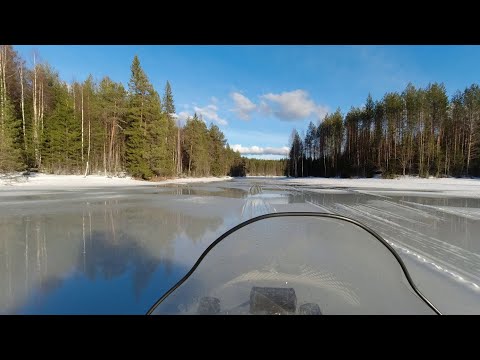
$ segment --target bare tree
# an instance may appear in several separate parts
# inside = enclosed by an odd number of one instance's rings
[[[88,118],[88,141],[87,160],[85,169],[85,173],[84,177],[88,176],[90,158],[91,140],[91,130],[90,115]],[[83,128],[84,108],[84,102],[83,85],[82,88],[81,94],[82,114],[82,131],[83,133]],[[83,135],[82,138],[83,140]]]
[[[6,108],[5,110],[6,104],[6,90],[7,92],[6,83],[6,60],[7,62],[6,46],[4,45],[0,47],[0,136],[0,140],[3,141],[5,132],[5,122]],[[2,145],[1,141],[0,145]]]
[[[25,111],[24,92],[24,88],[23,69],[23,65],[24,67],[23,61],[20,65],[19,70],[20,77],[21,93],[21,102],[22,122],[23,137],[24,143],[24,148],[26,153],[27,153],[27,149],[26,130]]]

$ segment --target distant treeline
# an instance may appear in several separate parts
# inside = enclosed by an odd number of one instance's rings
[[[25,63],[12,46],[0,45],[0,172],[30,169],[52,173],[73,174],[88,174],[97,173],[117,175],[123,173],[146,179],[184,175],[193,176],[245,176],[249,170],[254,174],[276,175],[279,171],[278,163],[270,161],[246,159],[230,148],[224,135],[216,125],[206,126],[205,122],[195,114],[187,120],[184,126],[177,126],[175,119],[176,113],[171,86],[167,81],[162,97],[154,88],[140,64],[138,57],[133,58],[128,89],[106,76],[98,82],[91,75],[83,82],[66,83],[47,63],[38,61],[38,56],[32,56],[33,68],[26,68]]]
[[[345,117],[339,110],[326,116],[318,126],[310,123],[303,140],[295,128],[292,133],[287,173],[291,176],[305,176],[348,177],[353,176],[370,177],[376,173],[388,178],[398,174],[424,176],[480,176],[480,170],[480,87],[474,84],[462,91],[457,91],[449,100],[443,84],[433,83],[424,89],[416,88],[410,83],[402,93],[393,92],[386,94],[381,100],[373,101],[372,97],[368,95],[364,108],[352,107]]]
[[[287,159],[274,160],[254,159],[250,159],[246,158],[245,161],[245,168],[246,174],[253,176],[282,176],[286,175],[285,171],[287,167]]]

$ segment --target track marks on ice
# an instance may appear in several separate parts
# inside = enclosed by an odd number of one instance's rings
[[[418,260],[429,265],[436,270],[449,275],[456,280],[460,280],[468,284],[475,290],[479,290],[478,284],[480,281],[480,255],[468,251],[456,246],[427,235],[412,228],[403,225],[373,213],[360,205],[348,205],[335,203],[335,208],[337,209],[336,213],[357,219],[374,229],[388,241],[395,248],[401,248],[403,253],[414,257]]]
[[[470,219],[475,220],[480,220],[480,208],[467,208],[463,207],[443,206],[438,206],[422,204],[401,200],[399,200],[403,203],[407,204],[411,206],[422,208],[429,209],[439,212],[453,215]]]

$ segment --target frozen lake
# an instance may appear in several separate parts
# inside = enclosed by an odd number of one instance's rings
[[[454,190],[444,191],[426,185],[419,190],[412,186],[400,189],[384,185],[378,188],[340,187],[332,180],[321,186],[305,181],[288,181],[272,178],[248,178],[202,184],[178,184],[106,187],[102,186],[59,188],[49,187],[0,189],[0,314],[142,314],[167,290],[186,273],[206,247],[226,230],[244,220],[267,212],[284,211],[309,211],[330,212],[357,219],[383,236],[400,254],[417,286],[441,312],[448,314],[480,314],[480,198],[472,191],[456,195]]]

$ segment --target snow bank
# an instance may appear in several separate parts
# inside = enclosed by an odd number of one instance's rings
[[[147,186],[165,184],[205,183],[209,182],[229,180],[232,177],[212,177],[190,178],[183,178],[154,182],[136,180],[128,177],[124,178],[102,176],[98,175],[90,175],[86,177],[82,175],[64,175],[42,174],[38,174],[30,176],[25,176],[19,175],[5,177],[7,176],[0,177],[0,191],[4,191],[13,188],[35,188],[50,189],[75,188],[98,187],[133,186]]]
[[[390,192],[408,193],[413,195],[414,191],[418,196],[422,191],[425,195],[439,192],[447,196],[459,196],[480,197],[480,179],[452,178],[422,178],[405,176],[394,179],[365,178],[357,179],[325,178],[297,178],[275,177],[248,177],[252,180],[262,180],[268,183],[279,185],[286,184],[291,185],[306,186],[320,190],[332,190],[348,189],[367,190],[385,195]],[[126,186],[144,186],[173,184],[204,183],[229,180],[233,177],[217,177],[183,178],[153,182],[137,180],[128,177],[124,178],[90,175],[85,178],[83,175],[62,175],[38,174],[26,177],[18,174],[11,176],[0,176],[0,191],[16,188],[54,190],[69,188],[105,187]]]
[[[480,179],[454,178],[424,178],[404,176],[394,179],[365,178],[357,179],[325,178],[292,178],[278,179],[277,181],[285,184],[307,186],[314,186],[320,188],[340,188],[382,190],[382,194],[387,190],[400,190],[430,193],[435,192],[442,192],[443,195],[480,197]]]
[[[285,176],[283,176],[279,175],[281,176],[271,175],[246,175],[246,178],[288,178]]]
[[[412,186],[417,189],[431,190],[431,186],[448,187],[452,189],[457,189],[459,185],[464,189],[469,189],[472,187],[477,187],[480,191],[480,179],[452,178],[422,178],[405,176],[394,179],[366,178],[353,179],[333,178],[288,178],[282,179],[283,181],[294,184],[309,185],[319,185],[345,187],[387,189],[405,189],[412,190]]]

